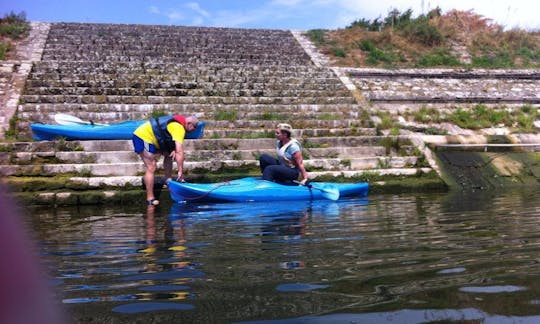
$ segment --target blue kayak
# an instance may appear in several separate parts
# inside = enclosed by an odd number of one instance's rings
[[[145,120],[131,120],[113,124],[93,124],[67,125],[58,125],[34,123],[30,125],[34,139],[39,141],[44,140],[52,140],[62,138],[68,140],[114,140],[131,139],[133,133],[137,127],[147,121]],[[186,133],[185,139],[198,139],[203,137],[205,124],[204,122],[199,122],[197,128],[192,132]]]
[[[168,183],[171,197],[175,202],[198,201],[213,201],[217,202],[224,201],[234,202],[263,201],[320,200],[325,199],[332,200],[336,200],[340,197],[355,196],[363,197],[367,195],[369,187],[367,182],[350,183],[313,182],[309,186],[295,185],[285,185],[263,180],[255,177],[248,177],[240,179],[224,182],[205,184],[200,184],[172,181]]]

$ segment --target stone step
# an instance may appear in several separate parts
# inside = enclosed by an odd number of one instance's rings
[[[105,75],[121,77],[125,73],[129,75],[134,74],[148,74],[158,77],[161,75],[177,76],[179,78],[184,75],[195,77],[203,75],[208,77],[212,80],[217,80],[230,77],[258,78],[271,76],[283,78],[297,78],[304,75],[314,78],[336,78],[335,74],[332,70],[325,67],[316,67],[310,64],[304,65],[296,65],[292,64],[284,66],[277,66],[267,67],[263,65],[243,65],[220,64],[212,63],[204,65],[189,64],[181,62],[178,63],[156,62],[149,63],[112,61],[89,61],[71,60],[65,61],[44,60],[35,62],[30,76],[42,74],[53,74],[46,76],[51,79],[75,79],[80,76],[85,79],[90,75]]]
[[[388,168],[386,169],[373,169],[365,170],[343,171],[320,171],[310,172],[309,175],[310,179],[315,179],[322,176],[330,176],[337,177],[342,176],[347,178],[358,177],[369,172],[370,175],[394,175],[398,176],[403,175],[414,175],[418,173],[427,173],[433,170],[429,168]],[[142,176],[110,176],[108,177],[72,177],[68,179],[75,183],[89,185],[87,186],[97,188],[110,187],[122,187],[129,185],[136,187],[142,186]]]
[[[336,98],[350,96],[350,92],[343,88],[335,90],[308,90],[296,87],[294,88],[289,87],[280,89],[238,89],[226,90],[197,88],[191,89],[178,89],[176,88],[164,89],[109,88],[104,90],[94,89],[88,94],[84,92],[85,88],[73,88],[82,92],[70,93],[61,88],[55,88],[54,91],[49,92],[33,94],[29,88],[21,97],[21,103],[55,103],[64,101],[70,103],[117,103],[120,98],[120,103],[142,103],[151,101],[154,97],[158,97],[162,99],[157,101],[172,102],[176,102],[175,97],[232,97],[265,98],[285,98],[298,97],[300,104],[302,99],[312,100],[312,98],[323,98],[327,97]],[[183,103],[181,99],[179,103]]]
[[[79,84],[70,83],[62,85],[43,84],[44,82],[40,80],[41,85],[38,86],[27,83],[25,91],[25,95],[126,95],[147,96],[179,94],[191,95],[191,93],[197,93],[203,90],[206,95],[217,94],[221,96],[236,95],[240,92],[259,94],[265,95],[283,92],[287,95],[291,90],[298,91],[347,91],[342,84],[332,83],[308,83],[302,82],[292,83],[281,80],[276,80],[279,82],[255,83],[223,82],[218,84],[209,82],[165,82],[145,83],[142,81],[130,83],[123,83],[117,82],[105,86],[95,85],[93,86],[79,82]]]
[[[190,85],[175,83],[176,84],[148,85],[123,85],[119,86],[101,87],[73,86],[69,85],[64,87],[54,86],[27,87],[25,90],[25,95],[42,96],[56,95],[77,96],[85,96],[89,95],[98,96],[198,96],[202,95],[207,96],[290,96],[294,95],[303,96],[317,96],[319,94],[325,96],[330,96],[334,91],[337,96],[349,93],[347,89],[340,85],[332,84],[295,84],[288,83],[272,84],[255,84],[249,83],[216,85],[212,83],[194,83]]]
[[[310,178],[316,178],[322,176],[340,177],[351,178],[360,176],[365,174],[374,175],[379,175],[383,176],[387,175],[404,176],[413,176],[419,173],[428,173],[434,170],[430,168],[423,167],[421,168],[399,168],[377,169],[360,170],[344,171],[332,171],[310,172]]]
[[[0,152],[0,164],[17,164],[21,165],[39,162],[44,163],[81,163],[86,164],[93,163],[102,164],[107,163],[111,164],[129,162],[140,162],[140,157],[131,150],[113,151],[54,151],[32,152]],[[367,146],[365,147],[312,148],[304,150],[304,158],[309,159],[354,159],[360,156],[377,158],[386,156],[386,148],[379,146]],[[262,153],[275,154],[275,149],[267,148],[256,148],[245,150],[189,150],[185,152],[186,161],[233,160],[256,160]]]
[[[82,114],[110,112],[137,113],[141,115],[150,115],[156,111],[164,111],[179,114],[189,115],[195,112],[201,114],[203,119],[223,120],[225,118],[241,116],[262,116],[260,117],[285,115],[292,112],[305,113],[323,113],[330,116],[335,112],[349,113],[355,111],[360,111],[361,107],[355,103],[315,104],[208,104],[195,103],[197,104],[85,104],[73,103],[69,104],[61,103],[27,103],[18,106],[19,114],[37,114],[44,115],[48,114],[53,115],[60,112],[77,115],[78,117]]]
[[[344,85],[334,76],[319,75],[319,73],[305,73],[305,75],[286,76],[272,75],[263,76],[257,75],[243,75],[239,72],[229,76],[210,74],[184,74],[180,75],[174,74],[162,74],[158,76],[127,71],[122,74],[92,74],[88,73],[80,75],[70,73],[69,77],[58,73],[40,73],[36,72],[30,75],[26,84],[26,88],[33,91],[45,90],[59,88],[76,88],[70,91],[80,88],[99,89],[119,88],[154,89],[170,88],[183,89],[203,88],[208,89],[280,89],[286,87],[300,87],[308,89],[343,89]]]
[[[72,163],[56,164],[0,165],[0,175],[5,176],[50,176],[73,173],[81,175],[94,176],[134,176],[144,174],[144,166],[142,162],[117,162],[115,163]],[[319,169],[326,171],[349,171],[371,169],[389,168],[393,166],[400,167],[409,166],[413,167],[416,163],[417,157],[380,157],[381,158],[337,159],[324,159],[304,160],[304,164],[309,173],[310,168]],[[258,161],[254,159],[250,160],[220,160],[215,159],[208,161],[189,161],[185,162],[185,170],[187,174],[196,173],[219,172],[223,170],[240,169],[250,169],[254,170],[258,169],[259,165]],[[158,164],[159,169],[163,169],[162,160]]]
[[[0,144],[0,152],[8,153],[13,152],[22,152],[81,151],[91,152],[102,151],[130,151],[133,149],[131,140],[105,140],[103,141],[50,141],[28,142],[13,142]],[[305,150],[312,150],[320,148],[337,148],[342,147],[347,148],[373,146],[410,146],[412,141],[406,136],[351,136],[347,137],[317,137],[300,140]],[[184,145],[186,151],[203,150],[251,150],[254,148],[273,148],[275,144],[275,139],[269,138],[248,139],[228,138],[209,139],[205,138],[197,140],[185,140]]]
[[[178,93],[166,95],[154,96],[102,95],[104,96],[82,95],[21,95],[20,100],[20,104],[31,103],[41,103],[45,104],[52,103],[83,104],[199,104],[275,104],[337,104],[356,103],[355,99],[350,94],[348,91],[340,91],[340,93],[315,91],[311,90],[300,94],[293,91],[287,94],[283,93],[268,93],[264,95],[257,91],[234,94],[229,96],[211,95],[206,95],[203,90],[196,94]]]
[[[374,128],[347,127],[338,129],[332,128],[301,129],[296,129],[294,136],[299,138],[320,137],[349,136],[375,136],[378,131]],[[274,138],[274,131],[246,129],[239,128],[231,129],[228,127],[220,129],[214,127],[209,130],[205,130],[205,138],[261,138],[268,137]]]
[[[229,111],[221,111],[207,115],[215,115],[206,117],[206,112],[200,119],[205,121],[208,127],[213,127],[219,123],[223,124],[224,122],[228,124],[234,123],[236,126],[248,124],[259,125],[268,122],[275,124],[282,121],[288,121],[301,120],[304,127],[312,125],[315,126],[325,121],[336,121],[341,125],[343,120],[360,117],[360,111],[356,109],[347,111],[321,112],[305,112],[299,111],[271,113],[262,111],[249,113]],[[120,120],[124,121],[129,119],[144,120],[149,118],[150,114],[137,112],[78,112],[77,117],[87,120],[91,120],[95,122],[110,123],[116,120]],[[23,111],[19,113],[19,117],[35,122],[55,124],[54,120],[54,114],[48,113]],[[178,112],[178,114],[187,115],[191,115],[191,112]],[[198,110],[196,114],[202,114]],[[70,110],[64,112],[70,113]]]
[[[80,51],[72,51],[66,54],[66,51],[46,48],[43,54],[43,59],[57,61],[68,61],[72,60],[81,61],[133,62],[141,64],[146,63],[174,63],[197,64],[226,64],[239,65],[244,64],[272,66],[301,65],[307,65],[311,64],[307,55],[303,54],[286,53],[285,55],[270,55],[246,53],[239,53],[216,55],[206,53],[200,54],[187,54],[179,52],[164,53],[162,54],[154,52],[138,53],[139,50],[127,51],[108,51],[101,49],[94,50],[81,48]]]
[[[140,55],[136,51],[132,52],[121,53],[115,52],[103,53],[89,52],[72,53],[59,52],[55,50],[51,51],[45,48],[43,57],[48,60],[59,61],[71,60],[92,61],[137,62],[141,64],[146,62],[157,63],[167,62],[170,63],[206,64],[227,64],[236,65],[245,64],[275,66],[282,66],[291,64],[298,65],[310,65],[309,57],[302,55],[293,56],[287,53],[286,57],[274,55],[272,56],[256,56],[249,54],[243,54],[216,56],[206,55],[181,55],[175,56],[175,54],[158,56],[158,53],[150,53],[146,56]]]

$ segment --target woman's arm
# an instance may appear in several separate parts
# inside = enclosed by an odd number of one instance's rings
[[[308,175],[303,164],[303,160],[301,151],[298,151],[293,154],[293,158],[297,167],[298,167],[302,176],[302,180],[300,182],[303,184],[305,184],[308,179]]]

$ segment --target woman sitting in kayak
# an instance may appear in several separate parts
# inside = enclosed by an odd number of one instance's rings
[[[277,125],[276,136],[277,140],[276,145],[277,155],[277,159],[267,154],[262,154],[259,159],[262,176],[264,180],[272,181],[281,183],[285,183],[297,180],[300,174],[302,177],[301,184],[305,184],[308,180],[308,176],[303,163],[301,147],[300,143],[295,139],[291,137],[293,129],[289,124],[281,123]]]
[[[158,154],[162,154],[164,158],[165,180],[171,179],[172,169],[172,159],[176,161],[178,169],[176,180],[183,182],[184,178],[183,170],[184,168],[184,156],[183,143],[186,132],[191,132],[196,129],[198,122],[197,117],[193,116],[184,117],[179,115],[173,116],[164,116],[156,118],[152,118],[137,128],[133,134],[133,139],[134,151],[140,156],[144,163],[145,169],[144,181],[146,189],[146,197],[148,205],[158,205],[159,201],[154,196],[154,185]]]

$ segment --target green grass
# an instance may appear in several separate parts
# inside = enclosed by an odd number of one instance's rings
[[[530,105],[524,105],[517,109],[510,110],[505,107],[488,107],[482,104],[479,104],[470,109],[466,109],[459,107],[448,115],[444,115],[435,109],[423,107],[417,111],[412,113],[414,121],[425,124],[431,122],[437,123],[446,122],[450,122],[462,128],[473,129],[487,128],[500,125],[506,127],[516,127],[522,130],[533,131],[534,127],[534,122],[538,116],[538,109]]]
[[[459,66],[461,63],[459,59],[450,54],[449,50],[445,48],[436,48],[428,53],[421,56],[419,60],[416,64],[417,67],[422,68],[440,66]]]
[[[253,119],[256,120],[263,120],[274,121],[276,120],[283,121],[287,119],[287,116],[285,115],[272,112],[265,112],[260,115],[254,117]]]
[[[6,37],[13,39],[19,39],[24,37],[30,30],[30,25],[26,18],[26,13],[22,12],[18,14],[12,12],[5,15],[0,21],[0,35]]]
[[[11,47],[12,46],[8,43],[0,42],[0,60],[5,60],[8,52],[10,51]]]
[[[443,14],[441,9],[437,8],[414,18],[411,9],[405,11],[391,10],[386,17],[379,17],[373,20],[358,19],[344,29],[327,31],[319,29],[306,32],[313,42],[321,51],[333,56],[337,65],[356,67],[371,66],[411,68],[442,67],[481,68],[489,69],[540,68],[540,34],[535,30],[528,31],[520,29],[504,30],[503,26],[486,22],[490,19],[469,11],[454,10]],[[451,51],[454,44],[460,45],[467,53],[471,57],[471,61],[462,61]],[[465,34],[463,30],[464,25],[468,26]]]
[[[8,58],[8,53],[13,49],[12,40],[16,40],[21,39],[27,36],[31,28],[29,23],[26,19],[26,16],[24,12],[17,14],[11,12],[0,19],[0,60],[4,60]]]
[[[315,44],[317,45],[321,45],[326,43],[325,32],[325,30],[321,29],[315,29],[313,30],[309,30],[306,34],[309,39]]]
[[[214,119],[217,120],[233,121],[237,120],[237,111],[219,110],[214,113]]]
[[[372,40],[361,40],[358,45],[361,50],[368,53],[367,63],[370,65],[378,65],[379,63],[383,63],[390,64],[396,61],[400,60],[399,54],[395,53],[391,48],[382,49],[377,47]]]

